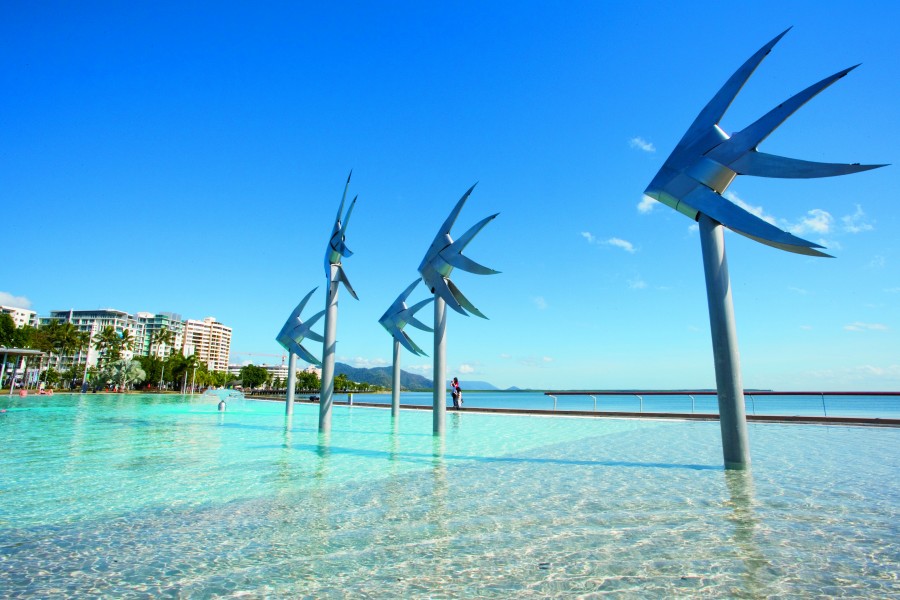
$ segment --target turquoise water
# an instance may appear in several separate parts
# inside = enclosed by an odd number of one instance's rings
[[[566,597],[608,593],[626,597],[763,597],[767,596],[900,597],[900,429],[750,423],[753,469],[744,473],[723,471],[718,423],[448,413],[444,440],[433,438],[429,411],[403,411],[395,428],[386,409],[335,406],[330,436],[317,434],[318,406],[303,404],[288,421],[282,403],[230,401],[224,414],[215,410],[218,398],[135,395],[0,398],[0,532],[0,597],[347,597]]]
[[[623,394],[614,396],[560,395],[555,398],[540,392],[464,392],[464,408],[507,408],[537,410],[593,411],[618,412],[695,413],[718,414],[718,402],[715,396],[691,396],[683,394],[640,396],[633,394]],[[900,418],[900,396],[883,395],[875,396],[846,395],[832,396],[792,396],[787,393],[782,396],[763,396],[746,393],[745,398],[745,409],[747,414],[773,415],[865,417]],[[401,404],[431,406],[433,402],[432,392],[404,392],[401,397]],[[392,396],[388,393],[354,395],[355,401],[390,405]],[[337,400],[346,401],[345,394],[338,394]]]

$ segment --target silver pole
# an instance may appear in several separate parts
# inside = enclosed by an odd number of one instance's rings
[[[750,455],[735,321],[730,282],[725,251],[723,229],[722,225],[701,213],[699,219],[700,233],[712,339],[725,469],[747,469],[750,464]]]
[[[286,415],[292,415],[295,398],[296,374],[296,361],[297,357],[292,351],[289,356],[288,366],[288,370],[286,400]]]
[[[400,381],[401,377],[400,360],[400,342],[394,339],[393,344],[393,360],[392,383],[392,392],[391,415],[395,420],[399,415],[400,395]]]
[[[326,308],[322,366],[322,375],[319,412],[319,432],[329,432],[331,428],[331,410],[333,401],[336,336],[339,281],[335,279],[335,271],[341,265],[331,265],[330,282]]]
[[[436,294],[434,302],[434,347],[433,370],[433,433],[437,435],[443,435],[445,431],[446,399],[446,320],[447,314],[445,301],[441,296]]]

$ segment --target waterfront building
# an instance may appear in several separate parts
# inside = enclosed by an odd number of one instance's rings
[[[0,305],[0,314],[10,314],[16,327],[19,328],[27,325],[35,327],[38,325],[38,319],[36,311],[17,307]]]
[[[184,349],[184,322],[179,314],[167,312],[157,313],[139,312],[135,315],[139,321],[143,323],[144,331],[144,336],[140,342],[141,346],[139,354],[145,356],[153,356],[164,358],[176,350]],[[157,344],[154,340],[156,333],[164,328],[173,333],[173,342],[167,345]]]
[[[111,326],[120,336],[125,331],[129,332],[135,343],[131,349],[125,349],[122,353],[122,358],[129,359],[141,354],[140,350],[141,342],[144,336],[144,325],[129,313],[109,308],[104,309],[51,311],[50,316],[39,318],[42,326],[54,321],[73,324],[79,331],[90,333],[91,341],[87,349],[78,352],[74,355],[67,355],[59,357],[59,370],[66,370],[74,366],[83,367],[96,365],[100,357],[100,353],[94,348],[95,337],[104,327]]]
[[[214,317],[207,317],[202,320],[184,320],[183,345],[185,355],[196,354],[199,360],[206,363],[209,370],[226,371],[228,367],[232,329],[216,321]]]

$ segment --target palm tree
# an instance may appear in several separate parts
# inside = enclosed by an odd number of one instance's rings
[[[185,370],[184,374],[184,378],[182,390],[182,394],[185,394],[186,388],[187,374],[189,370],[196,370],[200,363],[195,353],[185,358],[183,365]]]
[[[107,325],[99,332],[95,338],[94,345],[95,349],[100,353],[100,357],[104,362],[110,360],[114,361],[119,359],[121,354],[121,339],[113,326]]]
[[[165,360],[166,346],[173,344],[175,338],[175,334],[165,326],[152,333],[150,341],[151,347],[155,345],[157,346],[157,351],[162,359]],[[160,379],[159,389],[161,390],[163,386],[163,379],[165,368],[165,361],[163,364]]]
[[[120,360],[113,364],[113,380],[121,382],[123,393],[127,391],[127,387],[129,383],[143,381],[146,375],[139,362],[134,360]]]

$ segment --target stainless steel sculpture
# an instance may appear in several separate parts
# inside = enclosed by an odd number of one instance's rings
[[[319,415],[319,431],[324,432],[330,431],[331,423],[331,410],[333,401],[338,295],[339,283],[343,283],[349,293],[358,300],[357,295],[344,272],[341,261],[342,257],[349,257],[353,254],[345,244],[346,231],[356,198],[351,202],[346,214],[342,219],[343,212],[352,171],[348,176],[343,194],[325,256],[325,272],[329,283],[326,303],[325,324]]]
[[[426,286],[434,295],[433,415],[433,430],[435,434],[443,434],[445,426],[446,402],[446,305],[467,317],[470,313],[483,318],[487,318],[469,301],[449,278],[450,274],[454,268],[477,274],[487,275],[499,272],[483,266],[462,255],[464,249],[489,221],[494,220],[498,212],[478,222],[455,241],[450,236],[450,231],[465,203],[474,188],[475,183],[460,199],[437,233],[418,269]]]
[[[324,338],[310,329],[325,313],[324,309],[316,314],[305,323],[301,320],[300,316],[310,298],[317,288],[313,288],[300,302],[291,314],[275,339],[289,354],[286,406],[286,414],[292,414],[294,401],[296,381],[296,360],[297,356],[314,365],[321,366],[321,362],[300,343],[306,338],[316,341],[322,342]]]
[[[379,320],[379,322],[393,337],[392,397],[391,414],[395,419],[399,415],[400,375],[400,346],[402,345],[413,354],[423,356],[428,356],[408,335],[403,329],[408,324],[430,333],[434,330],[415,318],[415,313],[435,298],[431,297],[417,303],[411,307],[407,307],[406,300],[421,280],[417,278],[402,292]]]
[[[719,121],[750,76],[776,43],[786,34],[786,30],[760,49],[737,70],[700,113],[647,188],[645,194],[699,222],[714,352],[725,468],[742,469],[749,465],[750,460],[731,293],[721,227],[725,226],[740,234],[767,245],[791,252],[814,256],[829,256],[818,250],[821,246],[793,235],[744,210],[721,195],[738,174],[778,178],[812,178],[849,174],[884,166],[811,162],[762,153],[756,147],[806,102],[856,67],[850,67],[822,80],[790,98],[744,129],[730,136],[720,128]]]

